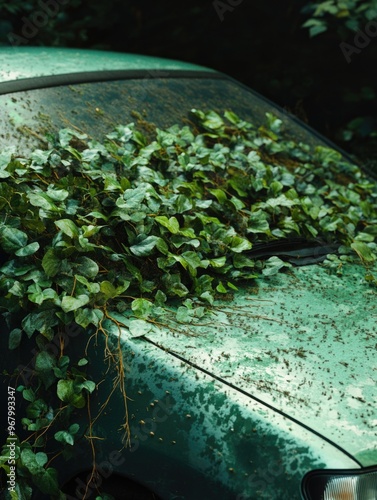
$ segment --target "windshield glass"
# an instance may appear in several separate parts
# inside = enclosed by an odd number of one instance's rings
[[[297,141],[302,141],[315,146],[324,142],[312,132],[297,124],[292,116],[282,111],[236,83],[228,79],[196,78],[147,78],[142,79],[78,84],[19,92],[0,96],[0,115],[2,124],[0,138],[0,150],[12,144],[16,146],[18,153],[23,154],[44,142],[46,134],[50,135],[63,127],[73,127],[100,141],[110,128],[120,124],[135,122],[147,132],[155,126],[165,128],[177,123],[181,125],[189,120],[189,113],[192,108],[214,110],[220,113],[231,109],[241,118],[257,124],[264,124],[266,112],[271,112],[283,119],[286,125],[286,133]]]
[[[200,198],[210,216],[221,222],[226,230],[247,238],[245,249],[253,259],[279,257],[294,264],[305,264],[323,261],[328,253],[337,253],[339,245],[345,244],[365,260],[372,260],[370,244],[374,241],[373,225],[365,219],[374,211],[375,187],[358,169],[344,158],[341,153],[330,148],[324,139],[286,113],[238,83],[224,77],[201,76],[154,78],[150,75],[144,78],[58,86],[0,95],[0,109],[2,120],[0,147],[3,151],[3,169],[13,170],[9,154],[15,157],[29,156],[34,149],[53,151],[60,130],[69,129],[68,135],[59,135],[59,147],[77,150],[76,158],[86,164],[86,153],[82,157],[81,148],[90,151],[99,147],[89,141],[107,141],[113,137],[126,142],[126,159],[121,159],[122,169],[141,164],[135,182],[135,188],[142,182],[150,182],[150,172],[145,174],[146,165],[166,179],[156,181],[157,185],[167,182],[170,175],[188,184],[179,186],[174,196],[186,196],[187,200]],[[103,159],[96,176],[104,177],[109,166],[105,159],[110,153],[111,163],[120,159],[106,143],[101,149]],[[126,131],[111,135],[121,125],[132,126]],[[114,170],[111,175],[125,175]],[[40,158],[39,152],[30,158]],[[85,135],[84,145],[79,143]],[[137,155],[132,161],[127,157]],[[322,253],[315,249],[322,246]]]

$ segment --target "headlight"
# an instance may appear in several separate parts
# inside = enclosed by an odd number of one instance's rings
[[[302,492],[305,500],[377,500],[377,466],[368,468],[351,470],[318,470],[309,472],[304,478],[302,482]]]

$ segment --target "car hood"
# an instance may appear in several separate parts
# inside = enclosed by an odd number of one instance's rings
[[[377,336],[377,293],[365,280],[363,266],[348,264],[340,276],[330,272],[326,267],[319,265],[304,266],[267,278],[257,279],[252,287],[245,288],[226,300],[216,302],[210,319],[201,319],[199,324],[192,323],[177,330],[151,331],[147,336],[152,342],[206,372],[296,420],[341,448],[365,466],[377,463],[377,435],[376,392],[377,370],[376,358]]]

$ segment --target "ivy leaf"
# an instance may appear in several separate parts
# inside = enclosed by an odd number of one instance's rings
[[[48,249],[44,256],[42,260],[42,266],[45,272],[48,277],[53,277],[60,271],[61,267],[62,260],[59,256],[55,249],[51,248],[49,249]]]
[[[86,256],[82,256],[82,257],[77,258],[75,263],[76,265],[76,269],[78,274],[85,276],[87,278],[92,278],[96,277],[99,271],[99,267],[97,263],[92,259]]]
[[[376,255],[366,243],[359,241],[353,241],[355,242],[351,243],[351,248],[357,253],[361,260],[367,264],[369,264],[375,261],[376,259]]]
[[[269,229],[268,217],[266,213],[261,210],[258,210],[250,214],[248,223],[247,232],[250,233],[268,233]]]
[[[51,187],[49,187],[46,192],[46,193],[49,197],[51,199],[54,201],[63,201],[68,198],[69,194],[69,192],[65,189],[55,189]]]
[[[80,390],[84,389],[91,393],[93,392],[96,386],[95,382],[94,382],[90,380],[86,380],[80,384]]]
[[[235,254],[233,257],[233,264],[236,269],[241,269],[246,267],[253,268],[255,265],[255,260],[251,259],[245,255],[241,254]]]
[[[216,130],[220,129],[224,126],[224,122],[220,115],[217,113],[213,111],[209,111],[209,112],[205,114],[205,118],[202,122],[203,126],[208,129],[211,130]]]
[[[22,392],[23,397],[26,401],[33,402],[35,401],[36,397],[35,392],[30,388],[26,389],[25,388]]]
[[[138,299],[133,300],[131,304],[131,308],[135,315],[140,318],[147,318],[150,314],[153,308],[153,303],[150,301],[142,298],[138,298]]]
[[[32,475],[43,474],[46,470],[42,467],[47,463],[48,459],[46,454],[42,452],[35,453],[30,449],[24,449],[21,453],[21,459],[22,463],[29,471]]]
[[[72,404],[75,408],[83,408],[85,405],[85,399],[80,390],[75,384],[74,380],[59,380],[57,386],[57,395],[60,400],[66,403]]]
[[[142,186],[137,188],[131,189],[131,188],[126,190],[123,195],[123,201],[118,204],[118,201],[117,204],[118,206],[124,207],[129,209],[130,210],[138,209],[139,208],[142,201],[144,200],[145,196],[145,192]]]
[[[8,253],[12,253],[18,250],[26,245],[28,238],[26,233],[20,230],[15,228],[3,227],[0,232],[0,243],[4,251]]]
[[[36,303],[40,305],[46,300],[58,301],[58,294],[54,289],[50,288],[46,288],[42,289],[36,282],[28,287],[28,299],[32,302]]]
[[[58,495],[59,491],[58,474],[57,470],[51,467],[50,468],[44,469],[43,473],[35,475],[32,479],[44,494],[54,495]]]
[[[36,371],[41,372],[47,372],[52,370],[56,365],[56,361],[54,357],[49,353],[46,351],[42,351],[36,356],[35,367]]]
[[[253,244],[249,241],[245,239],[238,236],[235,236],[231,238],[230,242],[229,247],[232,251],[236,253],[240,253],[251,249]]]
[[[154,249],[160,239],[159,237],[151,235],[152,236],[148,236],[145,238],[141,239],[141,241],[131,246],[130,249],[133,254],[139,257],[144,257],[150,255],[152,250]]]
[[[80,308],[74,311],[75,319],[76,323],[84,328],[86,328],[91,324],[97,327],[100,323],[104,317],[104,313],[99,309],[85,308],[80,307]]]
[[[228,290],[226,288],[222,283],[221,280],[220,282],[216,287],[216,291],[220,293],[227,293]]]
[[[68,369],[70,368],[70,359],[67,355],[62,355],[58,360],[57,365],[53,370],[56,378],[66,378]]]
[[[77,297],[73,297],[67,296],[63,297],[62,301],[61,302],[61,307],[66,314],[67,312],[74,311],[80,308],[89,302],[90,298],[86,295],[82,294]]]
[[[192,321],[193,315],[194,314],[192,310],[184,306],[180,306],[177,310],[176,315],[176,320],[180,323],[189,323]]]
[[[179,232],[179,228],[180,228],[178,221],[175,217],[170,217],[169,219],[165,216],[158,216],[154,218],[158,223],[167,228],[171,233],[176,234]]]
[[[155,303],[157,306],[161,306],[166,303],[167,298],[166,294],[161,290],[157,290],[155,297]]]
[[[59,431],[55,433],[54,438],[58,441],[73,446],[74,442],[74,436],[70,433],[66,431]]]
[[[97,294],[100,290],[100,284],[98,283],[94,283],[88,280],[85,276],[81,276],[76,274],[75,277],[76,281],[84,285],[87,289],[90,295],[91,294]]]
[[[59,320],[55,313],[55,310],[49,309],[44,311],[36,312],[29,313],[22,321],[22,327],[25,332],[29,338],[32,336],[35,331],[37,331],[43,334],[48,338],[53,332],[53,328],[57,325]]]
[[[9,333],[9,337],[8,346],[10,350],[16,349],[19,345],[21,341],[22,335],[22,330],[19,328],[15,328]]]
[[[51,495],[56,495],[59,491],[59,487],[57,477],[57,471],[52,468],[45,469],[44,466],[47,462],[48,458],[46,454],[42,452],[35,453],[30,449],[26,448],[21,451],[21,462],[32,475],[34,482],[43,493]]]
[[[193,251],[186,251],[188,252],[183,252],[180,257],[180,260],[184,267],[187,267],[189,271],[192,276],[196,276],[197,272],[196,269],[200,267],[204,268],[208,267],[210,261],[201,259],[200,255]]]
[[[40,247],[39,243],[37,242],[33,242],[21,248],[15,252],[16,255],[20,257],[25,257],[31,255],[32,255],[38,251]]]
[[[283,194],[279,196],[278,197],[267,200],[266,205],[273,208],[280,207],[290,207],[298,203],[296,200],[291,200],[288,198]]]
[[[14,281],[12,285],[8,290],[8,294],[9,293],[15,296],[22,297],[24,296],[25,292],[25,288],[24,284],[19,281]]]
[[[54,382],[56,378],[53,371],[56,366],[56,358],[46,351],[40,351],[36,357],[35,364],[35,369],[38,375],[43,382],[46,388],[49,388]]]
[[[68,431],[60,431],[56,432],[54,436],[57,441],[71,445],[75,444],[74,443],[74,436],[76,435],[80,428],[79,424],[76,423],[69,426]]]
[[[211,305],[213,305],[214,301],[214,297],[212,292],[206,291],[207,292],[203,292],[200,296],[201,299],[207,302]]]
[[[212,259],[209,260],[209,265],[214,268],[219,268],[224,267],[224,266],[226,263],[226,258],[227,257],[224,256],[220,257]]]
[[[52,199],[46,194],[42,192],[40,193],[28,193],[27,195],[31,205],[34,206],[39,207],[48,212],[59,212],[59,208],[54,204]]]
[[[185,297],[189,294],[189,290],[181,281],[179,274],[165,274],[162,279],[164,283],[167,294],[171,296]]]
[[[11,173],[7,169],[8,166],[11,161],[12,155],[13,154],[9,151],[2,151],[0,154],[0,178],[6,178],[10,177]]]
[[[262,272],[264,276],[271,276],[277,274],[280,270],[281,268],[286,267],[291,267],[293,266],[289,263],[283,261],[279,258],[275,256],[274,256],[272,257],[271,257],[266,261],[265,266]]]
[[[217,188],[215,189],[209,189],[208,191],[215,196],[218,202],[220,203],[224,203],[227,201],[227,197],[225,192],[221,189]]]
[[[106,175],[104,175],[104,190],[107,191],[122,191],[122,189],[121,185],[117,180],[110,176]]]
[[[106,300],[110,299],[117,296],[118,292],[116,288],[115,288],[113,284],[106,280],[100,283],[100,290],[102,294],[104,294]]]
[[[65,234],[69,237],[72,238],[78,237],[80,233],[78,228],[74,222],[72,220],[68,219],[62,219],[54,222],[57,227]]]
[[[311,38],[317,35],[326,31],[327,29],[327,25],[325,21],[324,20],[314,19],[310,19],[301,25],[304,27],[309,28],[309,32]]]
[[[59,137],[60,145],[65,148],[69,146],[71,139],[74,138],[81,140],[85,140],[87,138],[87,134],[82,134],[74,130],[67,128],[59,130]]]

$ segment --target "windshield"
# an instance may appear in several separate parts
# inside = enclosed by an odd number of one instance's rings
[[[189,120],[189,113],[192,108],[214,110],[221,113],[225,110],[232,110],[242,119],[259,124],[264,123],[266,112],[270,112],[283,119],[286,125],[286,133],[297,141],[302,141],[311,145],[324,144],[322,140],[311,131],[296,123],[294,118],[235,82],[225,78],[149,78],[70,85],[17,92],[0,96],[0,113],[2,129],[0,136],[0,150],[14,144],[19,154],[23,154],[33,148],[38,147],[46,140],[46,134],[51,135],[63,127],[71,127],[86,133],[100,141],[112,126],[134,122],[146,132],[155,126],[165,128],[177,123],[181,125]]]
[[[304,265],[323,261],[329,253],[337,253],[340,244],[345,244],[369,260],[370,248],[366,245],[374,239],[369,222],[362,223],[374,201],[374,186],[337,151],[330,149],[326,141],[293,117],[236,82],[219,75],[200,75],[157,77],[147,73],[145,78],[84,83],[35,89],[38,79],[33,81],[33,90],[14,92],[0,96],[0,110],[2,121],[0,149],[17,157],[27,156],[34,149],[51,149],[60,130],[67,129],[86,136],[87,140],[106,141],[117,126],[130,124],[134,127],[133,140],[140,150],[131,154],[148,155],[156,147],[161,149],[154,159],[145,160],[155,171],[161,167],[158,155],[171,166],[178,163],[177,175],[189,183],[192,175],[198,192],[189,194],[191,198],[201,197],[211,204],[211,216],[219,217],[217,206],[222,214],[220,218],[227,227],[237,218],[236,230],[253,246],[249,257],[256,259],[278,256],[296,265]],[[184,129],[169,131],[172,126],[190,129],[189,135]],[[194,156],[196,173],[189,173]],[[108,164],[103,164],[100,170],[104,176]],[[202,171],[212,170],[210,179]],[[141,182],[144,174],[141,170],[137,183]],[[185,192],[182,186],[176,194]],[[176,146],[171,146],[170,141],[176,141]],[[60,146],[65,142],[60,136]],[[164,139],[166,132],[171,139]],[[10,159],[4,155],[4,162]]]

